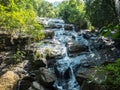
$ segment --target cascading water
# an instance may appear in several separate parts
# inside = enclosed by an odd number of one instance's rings
[[[71,64],[71,62],[67,52],[67,46],[66,48],[65,43],[67,38],[68,37],[64,36],[65,31],[64,28],[64,24],[62,24],[62,28],[60,30],[56,31],[55,32],[55,38],[53,39],[57,39],[63,44],[64,44],[65,47],[64,47],[66,54],[64,58],[57,61],[54,66],[54,71],[56,75],[57,79],[54,84],[54,87],[58,90],[80,90],[80,87],[77,82],[75,78]]]
[[[93,58],[97,64],[97,62],[96,61],[100,59],[101,59],[99,55],[100,54],[96,54],[98,53],[92,51],[91,48],[90,44],[88,40],[84,38],[83,34],[86,34],[85,31],[81,31],[79,35],[78,36],[78,32],[77,34],[73,25],[72,28],[73,26],[73,30],[69,31],[64,30],[64,24],[62,24],[62,28],[60,29],[55,29],[54,32],[55,30],[55,35],[53,40],[57,40],[64,46],[64,50],[66,54],[64,58],[57,60],[55,64],[54,65],[54,71],[56,75],[57,79],[54,84],[53,86],[54,86],[56,90],[80,90],[80,87],[77,82],[75,77],[74,72],[78,66],[82,63],[85,63],[85,67],[87,65],[86,62],[89,62],[88,58],[92,60]],[[75,42],[79,43],[84,46],[88,47],[89,51],[88,49],[89,52],[85,54],[76,56],[77,57],[70,57],[69,58],[67,49],[68,47],[66,45],[67,42],[71,41],[72,38]],[[87,61],[84,61],[85,60]]]
[[[80,90],[80,88],[77,82],[76,81],[73,71],[72,66],[71,68],[69,60],[59,60],[55,65],[55,71],[57,78],[56,82],[54,83],[54,87],[58,90]]]
[[[57,78],[56,77],[55,83],[53,80],[52,84],[54,82],[53,86],[51,85],[52,88],[56,88],[54,89],[56,90],[80,90],[80,86],[77,81],[75,77],[75,75],[82,71],[84,67],[86,69],[87,67],[92,66],[100,65],[106,61],[109,60],[109,61],[114,59],[114,57],[111,57],[115,53],[111,53],[113,49],[116,54],[116,52],[115,48],[111,47],[110,43],[113,44],[107,38],[107,40],[103,38],[98,37],[96,34],[93,34],[84,30],[82,30],[79,32],[75,32],[74,24],[72,27],[74,28],[71,30],[65,30],[64,27],[64,23],[61,23],[61,29],[55,28],[53,29],[54,33],[55,34],[53,39],[48,39],[43,42],[44,43],[40,45],[40,49],[37,50],[40,50],[44,54],[47,52],[43,52],[47,49],[50,48],[52,54],[53,54],[51,58],[48,57],[49,65],[48,68],[51,72],[51,73],[55,74]],[[34,72],[32,71],[35,81],[37,81],[38,75],[38,70],[37,70]],[[24,79],[21,79],[18,83],[18,89],[16,90],[22,90],[21,87],[25,87],[24,86],[24,85],[22,86],[22,80]],[[30,83],[35,84],[31,80],[33,77],[30,78]],[[39,86],[38,84],[38,89],[35,89],[36,90],[42,90]],[[32,88],[36,87],[33,85],[31,85]],[[31,75],[31,71],[28,75],[29,76]],[[110,51],[109,54],[105,54],[109,52],[107,51]],[[42,85],[42,84],[39,80],[40,85]],[[107,43],[109,43],[110,44],[105,44],[106,41]],[[108,48],[106,50],[106,47],[110,47]],[[120,55],[118,51],[118,53],[117,55]],[[49,59],[52,59],[51,62]],[[35,90],[33,89],[29,89],[30,90]],[[24,90],[28,90],[28,89],[24,89]],[[105,42],[103,42],[104,40],[105,40]],[[51,50],[54,49],[53,51]],[[24,81],[26,80],[25,78]],[[71,27],[71,24],[70,25]]]

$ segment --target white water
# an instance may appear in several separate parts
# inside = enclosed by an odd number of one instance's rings
[[[54,84],[54,87],[58,90],[80,90],[80,87],[77,82],[75,78],[71,64],[71,61],[68,55],[67,50],[67,46],[66,48],[65,43],[71,38],[69,36],[65,36],[64,34],[65,32],[64,28],[64,24],[63,24],[61,29],[57,30],[55,30],[55,34],[54,39],[55,41],[55,39],[60,41],[62,45],[63,43],[64,47],[64,51],[66,52],[66,56],[62,59],[61,59],[56,62],[56,66],[54,67],[56,67],[58,72],[59,72],[60,76],[59,79],[58,77]],[[74,25],[73,27],[73,31],[72,31],[74,34],[76,39],[77,36],[76,33],[74,29]],[[66,79],[65,77],[65,73],[69,73],[68,74],[69,79]]]

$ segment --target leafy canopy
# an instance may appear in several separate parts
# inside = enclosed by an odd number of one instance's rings
[[[85,16],[84,3],[83,1],[79,0],[69,0],[67,1],[63,1],[59,6],[59,16],[63,18],[63,21],[64,19],[66,23],[70,23],[75,25],[76,27],[76,29],[84,28],[88,28],[88,21]]]
[[[41,27],[42,29],[41,25],[38,24],[35,18],[36,18],[36,14],[33,8],[31,0],[0,0],[0,27],[1,29],[6,30],[11,34],[20,32],[21,33],[27,33],[29,34],[30,32],[30,35],[35,33],[36,31],[36,33],[35,37],[39,39],[41,38],[39,37],[43,35],[39,32],[41,32]]]

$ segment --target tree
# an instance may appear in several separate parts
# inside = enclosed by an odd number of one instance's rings
[[[59,6],[60,10],[59,8],[60,12],[59,10],[59,16],[63,18],[63,21],[64,19],[66,23],[70,23],[75,25],[76,29],[79,30],[81,28],[88,28],[88,24],[87,20],[85,16],[84,3],[82,1],[78,0],[70,0],[66,1],[63,1]]]
[[[37,15],[41,17],[47,17],[52,18],[50,17],[55,17],[55,11],[53,10],[55,10],[52,4],[44,0],[37,0],[33,2],[33,6],[35,11],[36,11]]]
[[[118,19],[116,11],[115,6],[114,0],[86,0],[86,4],[85,2],[86,6],[86,14],[88,18],[91,22],[93,26],[100,28],[103,26],[105,26],[111,23],[112,22],[114,22],[116,25],[118,23]]]
[[[3,1],[4,0],[0,1],[0,22],[1,20],[0,24],[0,28],[1,28],[8,31],[11,35],[14,33],[20,33],[18,32],[22,33],[33,34],[36,32],[36,35],[33,36],[37,37],[40,36],[41,28],[42,28],[41,25],[39,25],[35,19],[36,18],[36,14],[33,9],[31,2],[31,0],[9,0]],[[40,40],[40,37],[39,38]]]

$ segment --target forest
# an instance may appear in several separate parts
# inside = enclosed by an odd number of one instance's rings
[[[120,90],[120,0],[65,0],[58,2],[51,3],[45,0],[0,0],[0,83],[0,90]]]

